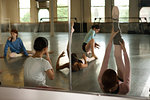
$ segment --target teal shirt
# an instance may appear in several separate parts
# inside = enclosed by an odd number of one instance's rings
[[[90,29],[90,30],[86,35],[84,39],[84,43],[88,43],[92,38],[93,40],[96,34],[94,30]]]

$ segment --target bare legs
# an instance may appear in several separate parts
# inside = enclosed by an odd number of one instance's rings
[[[87,44],[85,47],[86,52],[89,52],[91,49],[92,55],[93,58],[94,56],[97,60],[97,57],[94,52],[95,43],[94,39],[91,39]]]
[[[10,53],[9,56],[10,58],[14,58],[23,56],[23,53],[20,53],[18,54],[14,52]]]
[[[114,45],[115,48],[114,53],[115,58],[116,62],[118,68],[117,69],[119,78],[123,79],[124,65],[122,58],[122,50],[120,45]]]

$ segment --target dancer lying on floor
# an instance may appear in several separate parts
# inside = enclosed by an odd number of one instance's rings
[[[86,68],[88,66],[88,62],[90,62],[96,59],[94,58],[96,57],[93,57],[89,58],[85,56],[85,55],[84,53],[81,59],[79,59],[76,54],[77,53],[73,53],[71,54],[71,58],[72,70],[73,72],[81,70],[82,68]],[[69,62],[65,64],[61,65],[59,64],[60,60],[60,58],[64,57],[64,53],[66,52],[62,52],[58,58],[57,61],[56,66],[56,70],[64,69],[65,68],[69,68]],[[69,48],[69,43],[68,41],[67,49],[68,59],[69,57],[69,51],[70,53]],[[73,26],[73,24],[71,30],[71,35],[72,35],[74,31]]]
[[[122,94],[127,94],[129,92],[130,78],[130,63],[127,52],[126,53],[126,49],[124,43],[120,42],[119,41],[120,45],[119,45],[121,49],[120,57],[122,56],[122,52],[123,52],[124,58],[124,64],[120,66],[119,67],[117,63],[117,65],[118,73],[117,73],[112,69],[108,69],[109,56],[110,56],[112,45],[112,40],[116,34],[117,33],[119,32],[112,32],[111,37],[106,49],[105,54],[101,68],[98,78],[99,83],[101,88],[103,92],[107,93]],[[121,58],[120,60],[122,60]]]

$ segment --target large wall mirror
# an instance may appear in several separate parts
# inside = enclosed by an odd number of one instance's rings
[[[11,87],[30,88],[48,90],[79,91],[89,93],[103,93],[117,95],[140,97],[149,97],[149,89],[150,85],[149,74],[149,55],[150,51],[149,40],[150,27],[148,18],[150,17],[148,13],[145,14],[144,8],[148,10],[148,7],[141,7],[145,5],[138,6],[142,2],[139,0],[124,0],[126,1],[118,0],[0,0],[0,41],[0,82],[2,87]]]
[[[45,0],[41,1],[31,0],[17,0],[12,2],[1,0],[2,4],[3,3],[0,7],[5,9],[0,9],[1,13],[1,38],[0,36],[1,42],[1,60],[0,64],[1,70],[1,86],[11,87],[32,88],[53,89],[60,90],[64,90],[68,91],[70,88],[70,83],[69,61],[67,51],[67,47],[69,39],[69,19],[69,1],[57,0],[58,1],[52,0],[51,1]],[[59,66],[65,64],[66,62],[68,66],[64,69],[59,71]],[[4,7],[12,4],[16,9],[11,10]],[[12,11],[16,13],[14,14],[19,16],[13,16],[13,13],[11,19],[9,15]],[[73,21],[76,19],[70,19]],[[35,66],[32,69],[31,66]]]

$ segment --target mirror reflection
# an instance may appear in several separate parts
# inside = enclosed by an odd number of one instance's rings
[[[10,16],[4,16],[4,11],[8,9],[3,9],[1,16],[4,18],[1,21],[1,56],[1,72],[2,70],[1,77],[1,86],[18,87],[24,87],[26,88],[31,87],[47,89],[69,90],[69,70],[66,70],[66,72],[57,72],[56,69],[56,62],[58,57],[61,52],[66,50],[68,39],[68,23],[66,19],[68,19],[68,7],[65,8],[67,12],[64,14],[61,13],[61,10],[58,14],[62,17],[56,18],[57,14],[56,12],[52,12],[54,13],[53,19],[54,25],[53,27],[54,31],[52,35],[50,21],[52,22],[52,13],[50,7],[47,5],[51,5],[51,2],[47,1],[42,2],[33,0],[19,0],[15,2],[19,4],[20,20],[18,24],[17,21],[19,17],[13,17],[17,19],[13,23],[11,18],[6,18]],[[63,60],[62,58],[60,63],[65,63],[69,59],[66,59],[67,55]],[[67,6],[65,5],[61,5],[62,1],[60,0],[60,1],[58,5],[61,9],[62,6]],[[7,1],[6,0],[4,4],[8,5],[11,3]],[[46,16],[43,12],[41,16],[41,12],[46,10],[48,13],[46,11]],[[50,10],[50,14],[51,18],[47,17],[49,13]],[[57,5],[57,2],[53,2],[54,5]],[[15,3],[14,5],[17,10],[17,6]],[[39,3],[39,6],[35,5]],[[5,12],[9,14],[11,12]],[[11,15],[15,15],[17,13],[15,13]],[[62,19],[60,20],[58,22],[58,19]],[[68,6],[68,3],[66,3],[67,5]],[[4,8],[4,6],[1,7]],[[59,27],[62,26],[64,27]]]
[[[16,1],[8,0],[0,0],[0,13],[1,17],[0,34],[0,78],[1,86],[31,88],[41,88],[47,90],[62,90],[87,92],[115,94],[131,96],[140,96],[148,97],[150,84],[149,73],[149,56],[150,52],[149,39],[150,28],[149,21],[150,14],[148,12],[150,4],[145,7],[144,2],[137,0],[127,0],[123,1],[119,0],[71,0],[71,16],[69,16],[69,0],[14,0]],[[71,83],[70,82],[70,73],[69,66],[70,62],[72,70]],[[70,35],[72,39],[71,48],[68,47]],[[72,22],[70,26],[68,23],[68,17]],[[71,33],[68,32],[69,26],[71,27]],[[72,90],[68,87],[72,85]],[[10,9],[13,5],[14,9]],[[69,57],[69,53],[71,54],[71,58]]]
[[[144,48],[147,50],[150,47],[145,45],[149,45],[149,38],[144,38],[150,36],[147,35],[149,28],[147,28],[148,23],[139,23],[139,16],[135,14],[140,12],[128,5],[132,5],[138,4],[138,2],[134,2],[127,0],[123,2],[118,0],[113,0],[109,1],[105,0],[88,0],[92,2],[88,3],[83,2],[80,4],[85,3],[84,8],[87,8],[79,12],[84,12],[84,16],[83,21],[78,18],[79,23],[82,23],[80,32],[75,32],[73,36],[72,51],[78,53],[80,58],[84,52],[87,56],[89,54],[82,49],[83,45],[85,47],[86,44],[82,45],[85,38],[90,32],[91,27],[94,25],[100,25],[100,32],[94,38],[95,42],[100,45],[100,49],[94,48],[94,54],[99,58],[89,63],[88,62],[88,67],[84,69],[73,74],[73,90],[81,91],[96,92],[104,93],[121,94],[129,95],[134,96],[144,96],[148,97],[149,93],[149,85],[143,85],[149,83],[147,79],[150,75],[141,77],[141,73],[146,71],[148,74],[149,70],[140,69],[141,63],[140,61],[145,62],[146,58],[141,59],[141,55],[142,56],[147,55],[147,60],[148,58],[149,52],[145,52]],[[111,69],[115,74],[113,82],[110,78],[113,78],[111,74],[103,75],[107,68]],[[112,45],[110,41],[112,37],[111,30],[117,32],[119,30],[120,37],[118,34],[114,37]],[[119,11],[119,15],[116,15],[117,11],[115,11],[113,19],[113,5],[117,6]],[[125,44],[124,46],[116,44],[117,41]],[[149,19],[147,15],[146,13],[145,19]],[[141,47],[140,45],[144,43],[146,44]],[[147,66],[143,65],[148,68],[148,61],[146,65]],[[76,25],[74,30],[78,29]],[[87,12],[91,12],[90,16]],[[143,81],[146,81],[146,83],[143,84]],[[104,3],[98,3],[102,1]],[[87,18],[91,17],[91,19]],[[107,76],[108,78],[104,77]],[[92,58],[92,53],[91,56]],[[141,54],[142,51],[142,55]]]

